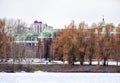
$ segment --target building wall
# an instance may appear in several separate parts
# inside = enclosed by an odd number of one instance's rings
[[[37,56],[35,57],[45,58],[46,59],[50,57],[50,47],[52,40],[52,38],[38,38],[38,47]]]
[[[50,33],[52,26],[48,26],[47,24],[43,24],[43,23],[38,21],[34,21],[34,22],[31,26],[30,32],[29,33],[31,34],[26,35],[28,34],[24,34],[25,38],[24,40],[15,41],[19,43],[24,43],[24,45],[25,45],[29,48],[34,52],[36,52],[36,56],[34,57],[41,58],[46,58],[46,59],[50,57],[50,46],[52,41],[52,37],[51,39],[48,34],[52,34],[53,33]],[[42,36],[42,32],[46,30],[43,29],[48,29],[48,31],[49,32],[46,31],[45,33],[48,35],[44,35],[44,33]],[[35,37],[37,40],[34,40]],[[53,37],[55,36],[50,35]],[[51,28],[49,29],[47,28]]]

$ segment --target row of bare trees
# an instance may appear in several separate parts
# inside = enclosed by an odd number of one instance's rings
[[[120,59],[120,55],[119,51],[120,47],[120,36],[119,31],[120,33],[120,26],[117,27],[116,32],[111,32],[114,26],[112,24],[108,24],[104,26],[104,29],[101,28],[102,24],[103,23],[97,24],[99,25],[94,24],[93,23],[91,27],[89,27],[83,22],[80,23],[79,26],[76,26],[73,21],[73,23],[72,23],[64,29],[59,32],[57,37],[56,37],[52,43],[51,48],[50,58],[55,58],[60,59],[64,61],[68,61],[70,65],[74,65],[75,60],[76,61],[80,61],[80,64],[83,65],[84,61],[87,60],[88,60],[90,65],[92,65],[92,60],[94,59],[98,61],[98,66],[100,63],[100,61],[103,61],[103,65],[107,65],[108,64],[108,60],[114,60],[118,62]],[[31,55],[35,55],[35,53],[28,47],[26,47],[26,45],[18,43],[15,43],[14,40],[15,35],[20,34],[22,34],[26,32],[25,23],[20,21],[20,20],[13,22],[14,21],[9,21],[4,19],[0,19],[0,60],[1,62],[5,62],[10,58],[14,59],[13,60],[13,63],[17,61],[20,62],[26,58],[30,57]]]
[[[120,32],[120,26],[117,27],[116,32],[111,32],[114,27],[112,24],[106,24],[103,29],[101,26],[102,26],[102,23],[98,24],[94,24],[93,23],[91,27],[89,27],[83,22],[82,22],[78,25],[80,26],[77,26],[73,23],[72,23],[63,30],[62,30],[58,33],[58,37],[54,40],[51,46],[53,54],[54,54],[54,58],[56,58],[64,61],[68,61],[68,63],[73,66],[75,61],[80,61],[80,63],[82,66],[85,60],[89,61],[89,65],[92,65],[92,60],[96,60],[98,61],[98,65],[100,65],[100,61],[103,61],[103,66],[108,65],[108,60],[114,60],[118,62],[120,59]]]
[[[14,37],[18,34],[23,34],[25,30],[25,23],[20,21],[21,20],[12,21],[14,20],[10,19],[12,20],[0,19],[0,56],[1,60],[0,58],[1,61],[6,60],[9,58],[14,57],[18,57],[19,55],[19,57],[23,56],[23,53],[25,52],[23,52],[25,48],[23,44],[23,46],[20,44],[15,43],[14,41]]]
[[[18,43],[14,42],[14,39],[16,35],[21,34],[25,34],[26,30],[26,24],[20,20],[12,20],[0,19],[0,63],[3,63],[3,64],[8,62],[12,64],[13,71],[15,70],[15,66],[16,64],[14,63],[20,64],[24,62],[26,64],[30,64],[31,62],[31,60],[28,60],[31,55],[32,58],[34,54],[35,57],[35,54],[33,50],[25,45],[24,43]],[[1,66],[2,64],[0,65]]]

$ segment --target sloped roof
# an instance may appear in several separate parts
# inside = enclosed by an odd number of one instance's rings
[[[51,37],[52,34],[55,34],[53,33],[59,31],[59,29],[47,28],[46,28],[42,31],[44,32],[38,33],[37,33],[30,31],[24,34],[18,34],[15,36],[15,40],[24,40],[28,37],[40,38],[44,38]]]

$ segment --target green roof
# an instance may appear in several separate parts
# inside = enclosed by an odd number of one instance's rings
[[[59,31],[59,29],[47,28],[46,28],[42,31],[44,32],[38,33],[34,33],[31,31],[28,32],[24,34],[18,34],[15,36],[15,40],[24,40],[28,37],[38,38],[39,37],[40,38],[49,37],[55,32]]]

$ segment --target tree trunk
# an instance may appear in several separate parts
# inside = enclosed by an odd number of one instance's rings
[[[90,55],[89,60],[89,62],[90,60],[89,65],[92,65],[92,55]]]
[[[106,66],[106,63],[107,59],[105,57],[104,60],[103,65]]]
[[[80,64],[83,65],[84,59],[85,52],[84,54],[84,52],[80,52],[80,56],[79,61],[80,59]]]
[[[81,61],[80,64],[83,65],[83,61]]]
[[[69,65],[74,65],[74,57],[69,57],[68,61]]]
[[[100,59],[98,57],[98,65],[100,65]]]

